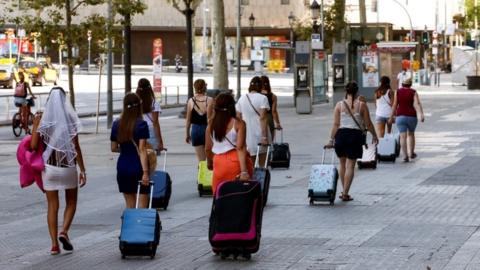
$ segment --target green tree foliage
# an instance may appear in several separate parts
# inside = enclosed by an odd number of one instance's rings
[[[12,20],[9,15],[13,13],[14,9],[18,7],[18,3],[17,1],[9,0],[1,0],[0,3],[0,28],[2,28],[4,27],[6,23],[11,22]]]
[[[347,21],[345,19],[345,0],[335,0],[333,5],[325,8],[324,13],[324,39],[325,49],[330,51],[334,38],[338,41],[341,39],[342,33],[346,29],[347,25]],[[296,22],[295,29],[295,33],[298,39],[303,40],[310,40],[313,30],[312,28],[313,24],[311,18],[307,18],[306,20]]]

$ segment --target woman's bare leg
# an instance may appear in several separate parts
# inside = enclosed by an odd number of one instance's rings
[[[48,207],[47,218],[48,227],[52,243],[52,246],[58,246],[58,238],[57,240],[58,232],[58,214],[59,204],[58,191],[46,191],[47,203]]]
[[[407,143],[407,132],[402,132],[404,133],[400,133],[400,141],[401,149],[405,159],[408,159],[409,155],[408,156]]]
[[[195,148],[194,146],[196,154],[198,161],[205,161],[206,159],[205,146],[203,145],[199,146],[195,146]]]
[[[343,192],[344,196],[348,196],[349,195],[349,191],[354,177],[354,172],[356,161],[357,160],[351,159],[346,159],[345,173],[344,180],[344,190]]]
[[[126,208],[135,208],[136,200],[136,194],[134,193],[124,193],[124,196],[126,204]]]
[[[385,133],[385,123],[379,122],[377,122],[377,133],[379,138],[383,138]]]
[[[344,191],[345,187],[345,179],[346,163],[346,159],[345,157],[341,157],[340,159],[339,157],[339,176],[342,184],[342,188]]]
[[[78,188],[73,188],[75,189],[69,189],[65,191],[66,204],[64,212],[64,218],[63,227],[62,231],[68,234],[68,232],[72,223],[76,210],[78,194]]]

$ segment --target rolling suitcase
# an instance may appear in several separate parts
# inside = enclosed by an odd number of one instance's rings
[[[289,144],[284,142],[283,135],[283,129],[279,129],[281,134],[281,139],[280,143],[274,142],[270,159],[270,166],[272,169],[277,168],[289,168],[290,164],[291,153],[290,152]]]
[[[212,182],[213,172],[207,168],[207,161],[200,161],[198,166],[198,170],[197,185],[199,196],[201,197],[204,195],[212,195]]]
[[[157,210],[152,208],[152,198],[154,183],[151,181],[149,209],[139,209],[138,207],[140,190],[140,181],[139,183],[137,193],[136,208],[125,209],[122,216],[122,221],[121,230],[119,238],[119,246],[123,259],[127,256],[150,256],[152,260],[155,256],[160,239],[161,223]]]
[[[253,180],[260,182],[263,195],[263,206],[265,206],[267,202],[268,198],[270,183],[271,176],[268,167],[268,159],[270,150],[270,146],[268,145],[267,147],[266,160],[265,164],[263,168],[259,166],[259,155],[260,149],[262,146],[260,143],[257,148],[256,158],[254,171]]]
[[[377,147],[377,156],[379,161],[390,162],[395,162],[397,156],[396,153],[397,142],[393,134],[389,133],[390,134],[385,134],[385,136],[384,137],[379,139],[379,143]]]
[[[164,163],[163,170],[159,170],[155,171],[153,175],[151,176],[152,180],[155,184],[154,185],[152,204],[154,208],[158,209],[162,208],[166,210],[168,206],[172,191],[172,182],[170,176],[166,170],[167,156],[167,152],[165,149]]]
[[[225,181],[219,185],[213,201],[209,223],[209,241],[212,247],[213,252],[221,255],[222,259],[233,254],[235,258],[240,255],[250,260],[252,253],[256,253],[259,249],[261,234],[261,228],[263,211],[262,202],[262,193],[259,181],[235,181]]]
[[[377,165],[377,146],[374,144],[368,144],[367,146],[363,145],[363,151],[362,158],[357,160],[357,164],[359,169],[369,168],[372,169],[376,169]]]
[[[322,164],[317,164],[312,166],[309,180],[308,191],[308,196],[310,200],[310,205],[313,205],[315,201],[328,201],[330,205],[334,205],[336,193],[338,177],[339,177],[338,171],[334,163],[335,159],[335,153],[332,149],[332,159],[331,164],[325,164],[325,155],[326,149],[323,149],[322,158]]]

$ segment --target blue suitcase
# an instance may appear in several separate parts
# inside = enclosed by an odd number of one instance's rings
[[[172,182],[170,176],[166,171],[167,153],[165,149],[164,163],[163,170],[159,170],[155,171],[151,178],[154,183],[154,187],[152,199],[152,207],[157,209],[162,208],[165,210],[167,209],[171,195],[172,189]]]
[[[137,194],[136,208],[125,209],[122,216],[122,223],[119,241],[119,246],[123,260],[127,256],[150,256],[152,260],[155,256],[160,239],[161,224],[159,216],[156,209],[152,209],[152,196],[154,183],[151,181],[149,209],[138,209],[138,195],[140,192],[140,182],[138,187]]]

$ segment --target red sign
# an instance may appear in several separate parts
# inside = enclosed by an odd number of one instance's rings
[[[162,39],[158,38],[153,41],[153,53],[152,57],[153,61],[153,89],[157,97],[161,97],[162,85],[162,76],[163,48]]]

